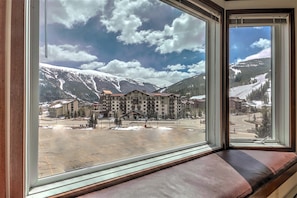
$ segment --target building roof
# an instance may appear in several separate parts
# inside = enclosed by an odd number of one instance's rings
[[[54,105],[49,107],[49,108],[56,109],[61,108],[63,105],[60,103],[56,103],[58,104],[54,104]]]
[[[111,95],[113,93],[109,90],[103,90],[102,93],[105,94]]]
[[[59,99],[61,100],[56,100],[52,102],[49,106],[49,108],[61,108],[64,104],[68,104],[73,102],[78,100],[76,99]]]
[[[112,94],[111,96],[119,97],[124,96],[124,94]]]

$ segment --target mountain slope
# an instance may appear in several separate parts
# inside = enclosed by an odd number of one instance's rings
[[[100,92],[105,89],[112,91],[114,93],[127,93],[134,90],[140,90],[144,91],[151,92],[155,91],[157,87],[155,85],[148,83],[138,82],[134,80],[126,78],[119,77],[109,74],[97,71],[89,70],[82,70],[64,67],[50,65],[41,63],[40,66],[39,78],[40,82],[40,102],[52,101],[54,100],[66,98],[78,98],[82,100],[91,102],[98,101]]]
[[[192,77],[185,79],[174,84],[166,88],[163,92],[179,94],[182,96],[187,96],[185,95],[192,96],[201,95],[205,95],[205,75],[204,73],[202,74],[196,75]]]
[[[242,90],[244,92],[241,86],[248,85],[259,85],[265,82],[265,78],[271,78],[271,58],[264,58],[262,59],[257,59],[246,61],[241,62],[236,64],[231,64],[229,67],[229,84],[230,88],[234,87],[237,92]],[[164,92],[180,94],[180,95],[192,97],[192,96],[205,95],[205,74],[201,74],[183,80],[172,85],[162,90]],[[261,79],[264,78],[264,81],[260,83],[259,76],[261,76]],[[246,95],[247,93],[241,93],[241,95],[244,94]],[[236,94],[233,96],[237,96]]]

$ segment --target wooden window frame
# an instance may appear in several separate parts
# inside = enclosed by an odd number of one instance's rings
[[[0,65],[1,69],[0,80],[1,80],[0,87],[0,177],[0,184],[1,186],[0,197],[24,197],[24,186],[25,170],[24,166],[25,156],[24,119],[24,115],[25,73],[25,11],[25,0],[4,0],[0,2]]]

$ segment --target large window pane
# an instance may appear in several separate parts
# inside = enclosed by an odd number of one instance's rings
[[[94,166],[168,150],[179,147],[206,142],[207,109],[206,104],[207,71],[205,63],[205,50],[207,45],[206,34],[207,21],[192,16],[157,0],[151,1],[83,1],[76,3],[71,0],[65,1],[53,0],[40,2],[40,54],[39,77],[39,142],[38,177],[46,177],[82,168]]]
[[[271,61],[271,44],[272,26],[257,26],[255,27],[235,27],[229,29],[230,35],[230,45],[229,52],[230,56],[229,77],[229,108],[230,116],[229,129],[231,139],[241,138],[246,139],[264,138],[268,139],[272,139],[272,99],[271,94],[272,90],[272,73],[273,71]]]

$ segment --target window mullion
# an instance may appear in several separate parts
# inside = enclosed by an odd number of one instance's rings
[[[38,179],[38,147],[39,141],[38,126],[38,116],[39,92],[37,91],[39,88],[39,24],[39,1],[27,1],[27,5],[26,36],[26,52],[28,53],[27,57],[26,70],[26,88],[27,92],[26,97],[26,130],[27,132],[26,137],[27,151],[26,168],[28,173],[26,177],[27,182],[26,191],[29,191],[29,188],[33,186],[37,183]]]

